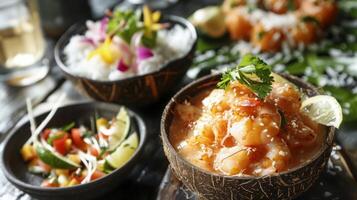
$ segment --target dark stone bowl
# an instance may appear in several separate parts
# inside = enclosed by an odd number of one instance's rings
[[[142,158],[143,150],[147,134],[145,125],[140,116],[128,109],[128,112],[131,117],[133,123],[131,129],[137,131],[139,138],[139,145],[135,153],[132,157],[125,165],[102,178],[85,184],[62,188],[48,188],[40,187],[43,177],[28,172],[27,165],[23,160],[20,154],[20,150],[23,145],[31,135],[29,121],[25,119],[22,124],[18,126],[9,134],[4,143],[4,148],[2,152],[2,169],[7,179],[19,189],[35,198],[42,199],[61,200],[65,199],[69,200],[76,199],[94,199],[116,188],[121,183],[126,180],[137,177],[140,173],[140,161]],[[109,119],[116,115],[119,110],[120,106],[104,103],[92,102],[94,103],[82,103],[65,106],[58,109],[54,117],[46,127],[60,127],[73,121],[77,124],[82,124],[90,128],[90,118],[94,117],[95,113]],[[39,123],[47,116],[48,112],[37,116],[34,119]]]
[[[197,39],[197,34],[192,24],[185,19],[180,17],[167,15],[163,17],[162,22],[167,22],[172,25],[178,24],[187,29],[190,30],[194,42],[188,53],[181,58],[175,59],[164,65],[160,70],[152,72],[148,74],[112,81],[105,81],[95,80],[73,74],[67,67],[65,64],[65,56],[63,52],[64,47],[68,44],[71,37],[77,34],[83,34],[86,30],[85,24],[78,24],[71,27],[58,41],[55,48],[55,60],[62,71],[66,76],[76,87],[82,93],[98,101],[111,102],[127,105],[146,105],[151,104],[159,100],[160,97],[166,93],[182,79],[192,63],[196,47]]]
[[[168,137],[170,124],[173,123],[173,110],[176,104],[181,102],[194,96],[201,91],[215,86],[219,80],[221,75],[208,75],[188,85],[177,93],[169,102],[164,111],[161,122],[161,135],[165,153],[170,163],[172,169],[176,176],[187,188],[196,193],[199,199],[221,200],[232,199],[236,200],[241,199],[291,199],[295,198],[310,188],[314,183],[325,168],[329,158],[332,148],[335,130],[333,127],[327,127],[326,138],[322,148],[309,162],[290,170],[277,174],[262,177],[246,176],[245,177],[220,175],[203,170],[193,165],[180,156],[176,151],[170,142]],[[313,96],[318,94],[317,89],[310,85],[295,77],[287,75],[281,75],[299,87],[305,93],[309,96]]]

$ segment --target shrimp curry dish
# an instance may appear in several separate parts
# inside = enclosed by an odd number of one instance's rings
[[[176,150],[185,160],[202,169],[216,174],[246,176],[244,175],[257,176],[271,175],[289,170],[311,160],[321,149],[326,133],[325,127],[313,121],[300,110],[302,100],[304,96],[297,86],[278,75],[269,72],[266,77],[261,76],[266,72],[263,68],[248,69],[252,65],[247,65],[238,71],[238,68],[227,73],[223,76],[217,87],[207,89],[184,101],[175,105],[174,116],[170,128],[169,140]],[[256,81],[249,72],[254,71],[263,82]],[[257,59],[253,56],[245,56],[241,62]],[[270,82],[270,84],[262,85]]]

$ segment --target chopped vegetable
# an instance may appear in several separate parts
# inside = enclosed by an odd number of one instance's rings
[[[46,177],[41,185],[44,187],[67,187],[85,183],[98,179],[104,176],[115,169],[106,164],[108,156],[114,151],[115,152],[115,159],[119,159],[123,164],[129,160],[137,147],[138,139],[136,133],[131,134],[128,139],[125,140],[129,133],[130,127],[130,118],[126,109],[122,107],[117,115],[110,121],[104,118],[97,118],[96,123],[98,133],[93,133],[83,126],[75,127],[76,123],[72,122],[64,126],[60,129],[52,128],[46,128],[42,133],[38,130],[48,121],[42,122],[39,128],[35,128],[35,123],[30,113],[30,119],[33,125],[31,129],[33,133],[41,133],[41,135],[29,138],[34,141],[25,143],[20,151],[25,162],[28,162],[28,170],[33,173]],[[31,105],[29,101],[28,106],[29,113],[31,112]],[[54,112],[50,112],[50,115],[46,119],[48,120]],[[125,151],[117,150],[118,148],[125,149]],[[127,150],[130,143],[130,151]]]

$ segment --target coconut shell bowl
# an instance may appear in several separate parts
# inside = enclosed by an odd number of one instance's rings
[[[72,26],[58,41],[55,48],[55,59],[58,66],[68,79],[73,83],[80,93],[99,101],[110,102],[127,105],[143,106],[156,102],[166,93],[170,91],[183,77],[192,63],[197,41],[197,34],[195,29],[192,24],[185,19],[177,16],[167,15],[160,20],[164,23],[168,23],[172,26],[177,24],[189,30],[194,42],[187,54],[180,58],[172,60],[160,68],[161,69],[144,75],[140,75],[128,78],[112,81],[105,81],[95,80],[73,74],[65,64],[66,57],[63,51],[65,47],[69,42],[71,37],[78,34],[83,34],[86,30],[85,24],[77,24]]]
[[[325,169],[332,150],[335,128],[331,127],[326,127],[326,132],[323,144],[319,151],[309,161],[289,170],[284,172],[261,177],[249,176],[228,176],[210,172],[199,168],[190,163],[180,156],[171,143],[169,139],[169,134],[175,134],[169,132],[171,123],[175,123],[173,119],[175,105],[182,102],[194,96],[201,91],[215,86],[220,79],[220,75],[209,75],[191,83],[178,92],[170,101],[165,108],[161,121],[161,135],[165,153],[170,163],[171,168],[175,176],[190,190],[195,193],[198,199],[223,200],[232,199],[236,200],[241,199],[294,199],[306,191],[313,185],[320,175]],[[317,95],[318,91],[312,86],[295,77],[283,74],[282,76],[300,88],[306,95],[311,96]]]

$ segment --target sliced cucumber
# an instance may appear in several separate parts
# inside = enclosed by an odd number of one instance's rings
[[[109,136],[108,140],[109,144],[109,146],[108,150],[111,151],[115,150],[123,141],[127,136],[129,132],[130,126],[130,118],[127,111],[124,107],[122,107],[119,112],[116,118],[116,120],[112,125],[114,129],[115,130],[113,134]]]
[[[37,146],[36,148],[37,154],[42,161],[47,164],[54,168],[61,169],[71,169],[78,168],[81,166],[56,152],[53,152],[42,146]]]
[[[122,167],[132,156],[136,150],[139,142],[138,137],[136,133],[134,133],[131,135],[122,143],[120,145],[115,151],[106,157],[106,160],[108,164],[112,167],[116,169]]]

